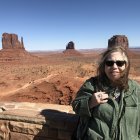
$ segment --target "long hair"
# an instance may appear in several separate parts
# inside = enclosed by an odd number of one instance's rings
[[[117,80],[116,83],[118,87],[122,90],[125,89],[123,90],[127,90],[128,88],[128,78],[130,67],[130,60],[129,58],[126,50],[120,46],[117,46],[109,48],[102,54],[100,61],[99,60],[99,65],[97,69],[98,83],[98,84],[101,90],[103,87],[103,85],[110,84],[110,81],[105,73],[105,62],[109,55],[114,52],[119,52],[121,53],[123,57],[126,62],[126,67],[124,71],[123,71],[121,76],[120,79]]]

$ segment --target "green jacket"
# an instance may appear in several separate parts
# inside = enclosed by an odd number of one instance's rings
[[[137,82],[133,80],[129,80],[128,84],[130,89],[126,92],[122,91],[119,103],[115,100],[116,99],[111,98],[111,88],[108,88],[106,92],[109,96],[109,99],[107,103],[101,104],[91,109],[89,108],[88,103],[91,96],[96,92],[100,90],[97,86],[97,78],[91,77],[93,78],[88,79],[79,90],[75,99],[72,104],[73,109],[80,117],[80,122],[78,127],[77,136],[78,140],[140,140],[140,86]]]

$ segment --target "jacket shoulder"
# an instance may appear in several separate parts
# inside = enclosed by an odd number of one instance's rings
[[[78,96],[80,93],[80,96],[82,92],[82,94],[85,93],[83,94],[91,93],[91,94],[96,90],[97,84],[97,78],[96,77],[92,77],[88,79],[87,79],[80,88],[77,93]]]
[[[137,97],[140,102],[140,85],[137,81],[133,80],[129,80],[128,82],[129,86],[129,93],[134,93],[132,94],[136,96],[136,99]]]
[[[128,83],[130,88],[134,89],[135,88],[139,88],[140,90],[140,85],[137,81],[130,79],[129,79]]]
[[[91,83],[91,85],[97,84],[98,80],[97,81],[97,77],[92,77],[88,79],[84,82],[87,83]]]

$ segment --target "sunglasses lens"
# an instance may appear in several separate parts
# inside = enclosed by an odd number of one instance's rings
[[[114,64],[115,63],[116,63],[116,65],[119,67],[121,67],[127,62],[119,60],[117,61],[116,62],[111,60],[108,60],[104,63],[108,66],[113,66]]]
[[[108,66],[113,66],[114,65],[114,61],[107,61],[104,63]]]
[[[116,61],[117,66],[122,67],[125,63],[125,61]]]

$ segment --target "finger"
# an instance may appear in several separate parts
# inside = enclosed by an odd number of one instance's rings
[[[100,103],[105,103],[109,101],[107,100],[106,98],[105,100],[101,100]]]
[[[102,95],[102,99],[107,99],[109,97],[106,93],[106,95]]]
[[[97,97],[100,98],[103,96],[100,94],[98,94]]]
[[[101,98],[102,94],[99,92],[95,93],[96,100],[97,99]]]
[[[106,92],[97,92],[97,94],[106,94]]]
[[[100,93],[104,96],[108,96],[109,95],[105,92]]]

